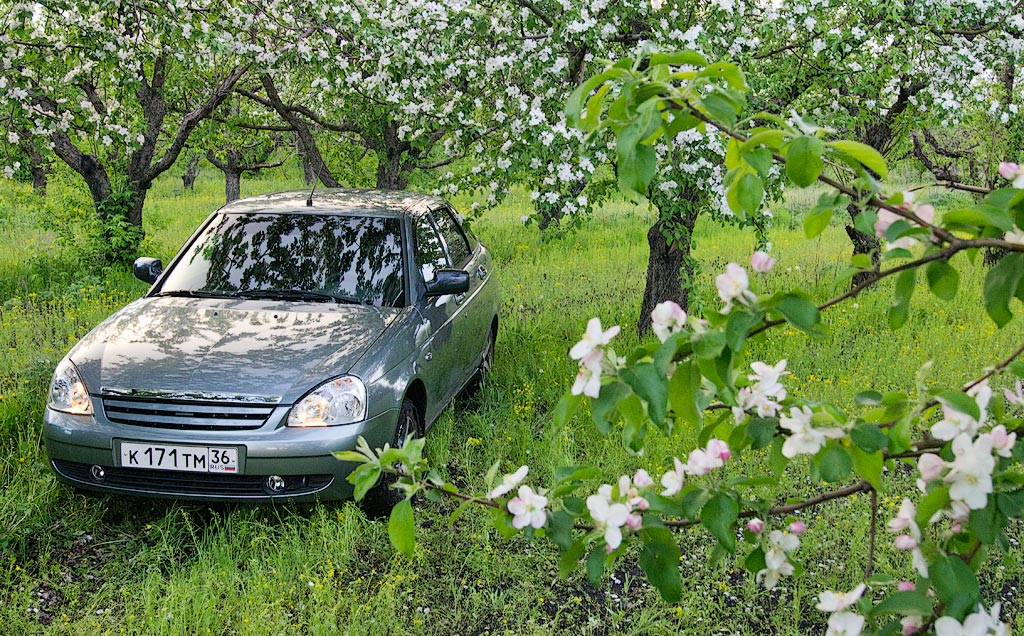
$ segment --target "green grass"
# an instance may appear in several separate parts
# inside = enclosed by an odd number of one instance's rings
[[[633,554],[596,588],[578,573],[563,581],[556,576],[556,552],[544,542],[506,541],[492,530],[484,512],[471,510],[450,527],[451,502],[416,504],[418,550],[410,563],[388,546],[386,524],[368,519],[350,502],[303,506],[202,506],[80,495],[53,481],[41,445],[40,420],[49,374],[62,355],[95,324],[146,289],[123,268],[98,265],[81,235],[88,221],[72,179],[56,183],[47,202],[8,182],[0,190],[0,310],[0,620],[4,633],[103,634],[494,634],[802,633],[823,631],[824,615],[813,608],[817,590],[852,587],[865,566],[869,502],[863,497],[835,502],[805,515],[810,529],[799,552],[808,572],[770,592],[761,589],[731,561],[708,564],[710,541],[700,529],[681,533],[683,600],[666,606],[643,581]],[[610,478],[643,467],[664,471],[696,433],[682,430],[672,439],[654,438],[642,459],[626,454],[616,438],[603,438],[581,417],[560,432],[552,431],[550,410],[570,383],[576,368],[566,353],[592,315],[624,328],[614,346],[623,353],[636,343],[635,327],[646,269],[646,231],[653,220],[652,212],[618,203],[608,204],[575,234],[546,240],[519,222],[529,200],[519,194],[475,223],[475,231],[493,251],[505,296],[494,372],[479,405],[455,404],[428,435],[427,456],[449,478],[468,489],[481,489],[483,472],[498,459],[509,472],[524,462],[531,466],[530,484],[543,484],[557,464],[597,462]],[[749,344],[748,360],[788,358],[791,394],[852,406],[851,394],[867,388],[913,390],[913,375],[925,361],[933,360],[929,381],[953,387],[995,363],[1024,336],[1019,318],[998,332],[979,310],[983,268],[965,262],[962,289],[954,303],[939,303],[919,288],[910,325],[894,333],[882,326],[891,291],[888,283],[825,315],[830,334],[816,340],[782,326]],[[805,201],[793,195],[777,211],[771,237],[779,264],[759,285],[762,291],[796,284],[824,299],[844,286],[836,278],[848,240],[837,223],[816,241],[804,241],[798,227]],[[182,191],[179,179],[162,180],[149,192],[144,253],[168,260],[203,218],[222,201],[222,182],[204,174],[193,193]],[[716,311],[713,277],[730,260],[744,262],[755,244],[752,235],[703,222],[697,228],[698,304]],[[1004,616],[1021,615],[1021,554],[1017,543],[1011,555],[993,557],[982,578],[989,598],[1004,600]],[[244,182],[244,195],[301,186],[300,175],[294,170]],[[906,555],[893,552],[883,536],[875,569],[903,577],[910,571]],[[882,495],[883,523],[911,485],[897,477],[894,491]],[[764,472],[763,456],[729,464],[728,475]],[[803,470],[791,470],[784,481],[787,491],[805,495],[809,487]]]

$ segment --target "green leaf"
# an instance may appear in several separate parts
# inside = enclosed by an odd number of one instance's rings
[[[586,544],[583,539],[576,541],[567,549],[561,553],[558,563],[559,574],[564,578],[575,570],[586,548]]]
[[[760,148],[753,150],[744,150],[742,146],[740,152],[742,158],[752,167],[753,167],[762,178],[768,178],[773,161],[772,152],[766,148]]]
[[[356,451],[347,450],[345,451],[335,451],[331,453],[337,460],[352,462],[360,464],[365,464],[369,459],[364,455]]]
[[[733,103],[717,92],[714,92],[709,94],[701,100],[700,104],[710,117],[717,122],[726,124],[730,128],[735,126],[737,119],[737,111]]]
[[[557,430],[563,429],[567,424],[570,418],[574,415],[582,401],[582,395],[574,395],[567,393],[561,398],[556,406],[554,413],[554,423]]]
[[[621,382],[616,381],[602,386],[599,396],[591,401],[591,408],[592,418],[596,426],[601,433],[607,435],[611,429],[609,415],[615,410],[619,403],[631,393],[630,387]]]
[[[970,526],[982,543],[991,545],[995,542],[1001,529],[1005,522],[1005,518],[998,509],[994,498],[990,498],[986,508],[970,510]]]
[[[678,364],[669,382],[669,402],[673,411],[677,417],[694,427],[700,427],[702,420],[702,414],[697,404],[697,398],[701,385],[701,376],[696,364],[691,361],[687,361]]]
[[[752,314],[745,311],[734,311],[729,316],[726,323],[725,332],[726,344],[735,352],[739,352],[748,337],[750,331],[762,318],[761,314]]]
[[[945,614],[956,616],[974,608],[978,601],[979,593],[979,585],[975,574],[967,564],[957,556],[944,554],[937,557],[935,562],[929,564],[930,579],[938,597],[945,605]]]
[[[827,144],[852,158],[876,174],[884,180],[888,174],[886,162],[878,151],[872,147],[862,143],[848,140],[839,140]]]
[[[942,486],[931,490],[918,502],[915,520],[919,527],[924,528],[929,526],[931,518],[948,504],[950,500],[948,487]]]
[[[748,554],[744,561],[744,568],[752,574],[756,574],[762,570],[766,569],[766,563],[765,554],[761,546],[757,546]]]
[[[949,301],[953,300],[958,290],[960,277],[958,271],[946,262],[942,261],[934,261],[928,265],[926,272],[926,277],[930,288],[933,294],[942,300]]]
[[[727,191],[727,200],[732,210],[741,218],[755,214],[759,208],[764,196],[764,191],[762,181],[756,174],[748,173],[734,180]]]
[[[888,437],[878,426],[866,423],[860,423],[852,429],[850,437],[853,443],[862,450],[867,453],[873,453],[888,447]]]
[[[774,307],[783,315],[786,320],[796,327],[808,333],[815,333],[816,328],[820,321],[820,314],[815,304],[800,296],[793,294],[784,294]]]
[[[747,425],[747,433],[753,441],[752,449],[756,450],[770,445],[777,431],[778,423],[778,418],[768,418],[755,416],[751,416]]]
[[[851,473],[853,467],[851,458],[849,454],[842,446],[836,445],[832,445],[823,452],[818,460],[818,465],[821,472],[821,476],[824,481],[831,483],[842,481],[848,478]]]
[[[927,616],[932,614],[933,602],[924,590],[898,591],[891,594],[871,610],[872,616],[879,616],[889,614]]]
[[[550,540],[563,550],[567,550],[571,547],[573,542],[572,533],[574,522],[572,517],[562,509],[549,514],[547,518],[547,535]]]
[[[876,405],[881,403],[883,397],[880,392],[872,390],[868,390],[866,391],[862,391],[856,394],[854,398],[856,404],[864,406]]]
[[[705,504],[701,511],[701,522],[718,541],[721,546],[730,552],[735,552],[736,540],[733,527],[738,517],[739,511],[739,505],[735,500],[723,493],[718,493]]]
[[[853,463],[854,470],[857,474],[871,485],[875,490],[880,492],[884,491],[884,485],[882,481],[882,475],[884,463],[884,457],[881,451],[870,452],[866,452],[855,446],[849,450]]]
[[[916,269],[912,268],[902,271],[897,277],[895,288],[894,298],[887,312],[888,321],[890,329],[895,330],[903,326],[906,322],[909,316],[910,300],[914,291],[915,283]]]
[[[605,562],[605,551],[603,542],[599,541],[591,552],[587,559],[586,565],[589,582],[593,585],[599,584],[604,572]]]
[[[388,530],[391,543],[397,551],[408,557],[413,557],[415,545],[413,512],[410,500],[404,499],[393,507],[390,516]]]
[[[786,171],[791,181],[798,186],[806,187],[815,182],[822,171],[824,164],[821,156],[824,149],[822,141],[816,137],[810,136],[796,137],[789,145],[786,154]]]
[[[354,485],[354,492],[353,496],[356,501],[361,501],[365,495],[372,487],[376,485],[381,473],[380,466],[375,464],[363,464],[349,475],[348,481]]]
[[[806,239],[811,239],[820,235],[828,227],[835,209],[831,207],[824,208],[815,208],[804,217],[803,227]]]
[[[649,418],[657,425],[661,424],[665,421],[668,403],[668,379],[651,363],[641,363],[631,367],[624,368],[620,372],[620,377],[633,389],[634,393],[647,402]]]
[[[659,592],[664,601],[672,603],[679,601],[681,594],[681,582],[679,568],[680,549],[674,542],[670,541],[650,541],[645,543],[639,555],[639,563],[649,581]]]
[[[664,64],[679,66],[688,66],[703,67],[707,66],[708,61],[704,56],[697,52],[692,50],[682,50],[684,51],[663,52],[659,52],[652,55],[650,59],[650,65],[653,66]]]
[[[717,358],[724,348],[726,344],[726,336],[721,330],[709,330],[701,334],[696,334],[692,341],[694,353],[700,358],[707,359]]]
[[[654,148],[647,145],[636,145],[631,153],[619,153],[618,174],[618,182],[621,189],[627,192],[634,192],[641,195],[646,196],[649,185],[657,170],[657,160]]]
[[[1012,314],[1009,308],[1010,301],[1018,292],[1018,288],[1024,275],[1024,254],[1012,253],[1004,256],[986,275],[983,291],[985,309],[992,320],[1000,327],[1005,326],[1012,318]]]
[[[979,420],[981,416],[980,408],[976,400],[970,396],[960,391],[944,391],[939,393],[935,397],[940,403],[968,416],[975,420]]]

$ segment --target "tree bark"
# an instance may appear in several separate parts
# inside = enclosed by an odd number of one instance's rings
[[[240,191],[241,171],[230,170],[225,172],[225,200],[227,204],[240,198]]]
[[[672,300],[681,306],[685,311],[689,311],[689,297],[695,270],[691,257],[692,232],[699,214],[697,209],[691,208],[680,215],[675,221],[679,236],[671,245],[665,235],[666,224],[663,218],[650,228],[647,236],[650,250],[644,294],[637,326],[638,335],[642,336],[651,328],[651,313],[657,304]]]
[[[384,129],[383,140],[383,147],[378,153],[377,178],[377,188],[384,190],[404,190],[408,185],[411,168],[415,159],[408,156],[412,153],[411,144],[400,139],[397,124],[389,121]]]
[[[183,188],[192,191],[194,188],[194,184],[200,172],[200,164],[202,156],[197,152],[190,157],[185,170],[182,176]]]
[[[853,224],[856,218],[862,211],[853,204],[846,207],[852,223],[844,227],[853,247],[853,254],[870,254],[873,269],[877,270],[880,263],[881,242],[876,236],[866,234],[856,229]],[[854,275],[851,286],[856,287],[872,277],[872,272],[861,272]]]
[[[267,100],[282,119],[293,128],[301,146],[303,155],[311,164],[314,171],[325,186],[334,188],[342,187],[327,166],[318,148],[310,126],[306,121],[287,105],[283,102],[271,76],[265,73],[260,76],[260,80],[266,94]]]

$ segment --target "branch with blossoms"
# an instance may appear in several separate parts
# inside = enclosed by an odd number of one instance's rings
[[[655,339],[622,356],[611,348],[620,327],[604,328],[596,317],[568,353],[580,366],[575,382],[554,410],[555,425],[562,428],[587,400],[592,423],[603,435],[620,435],[624,448],[640,458],[652,435],[672,436],[683,427],[696,433],[697,447],[677,454],[670,469],[653,477],[645,468],[608,480],[597,466],[559,467],[545,486],[527,484],[528,466],[501,477],[496,463],[484,478],[485,494],[461,493],[421,461],[422,440],[410,440],[401,448],[343,454],[340,458],[361,463],[350,475],[358,498],[385,472],[393,472],[406,495],[451,496],[463,501],[453,517],[476,503],[489,508],[496,527],[509,536],[545,537],[560,549],[559,570],[565,575],[582,565],[594,582],[633,545],[641,568],[666,601],[679,600],[682,587],[674,529],[700,524],[714,539],[718,554],[735,554],[756,582],[771,589],[800,574],[800,538],[807,527],[789,514],[854,494],[886,492],[885,465],[899,461],[917,469],[916,495],[904,497],[898,514],[887,523],[895,550],[908,554],[905,580],[873,575],[849,592],[822,591],[815,607],[828,614],[828,634],[895,633],[1003,633],[998,605],[985,609],[976,573],[989,549],[1008,545],[1005,528],[1024,513],[1024,446],[1016,442],[1024,430],[1024,386],[996,393],[987,382],[999,372],[1024,377],[1024,365],[1016,360],[1023,348],[961,389],[928,386],[923,371],[916,380],[917,393],[863,391],[854,396],[855,410],[789,395],[787,360],[744,362],[746,342],[753,335],[785,323],[814,336],[821,332],[821,312],[861,293],[866,284],[820,304],[800,289],[763,293],[759,276],[773,269],[776,259],[759,251],[747,267],[730,262],[714,281],[722,307],[702,317],[688,316],[676,303],[662,303],[650,314]],[[773,163],[782,166],[789,181],[801,188],[820,181],[831,187],[804,223],[809,239],[822,232],[834,211],[852,203],[863,207],[857,227],[886,241],[882,261],[900,259],[900,263],[872,272],[871,282],[895,277],[894,298],[886,317],[893,330],[906,323],[919,269],[935,297],[951,301],[959,289],[958,253],[983,247],[1003,247],[1010,252],[987,274],[983,292],[985,311],[1000,328],[1012,319],[1012,298],[1024,299],[1024,192],[1017,185],[1017,166],[1002,168],[1012,187],[997,189],[976,205],[938,215],[910,193],[885,191],[886,161],[868,146],[830,138],[830,132],[794,116],[792,122],[764,113],[742,120],[746,83],[738,67],[709,62],[695,52],[646,52],[639,59],[620,61],[582,86],[569,100],[567,117],[592,133],[608,127],[616,134],[620,185],[643,193],[654,173],[652,144],[691,128],[718,130],[727,140],[727,201],[736,215],[752,215],[763,202],[763,181]],[[789,468],[804,469],[825,491],[779,503],[779,479]],[[722,467],[749,452],[767,456],[768,474],[730,478]],[[407,498],[389,525],[397,547],[411,552],[412,518]],[[828,162],[844,165],[854,178],[843,185],[822,173]],[[847,275],[872,269],[868,256],[853,256]]]

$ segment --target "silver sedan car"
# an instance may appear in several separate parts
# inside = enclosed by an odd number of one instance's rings
[[[346,477],[355,466],[335,459],[331,452],[352,449],[360,435],[375,447],[423,434],[457,394],[478,384],[490,368],[497,330],[500,295],[488,252],[444,199],[411,193],[339,190],[274,194],[233,202],[210,215],[164,271],[158,259],[138,259],[135,275],[154,284],[145,296],[112,315],[74,346],[55,371],[44,416],[44,439],[53,470],[60,479],[82,489],[149,496],[222,501],[253,501],[331,499],[352,496]],[[386,489],[379,487],[375,495],[388,498]]]

